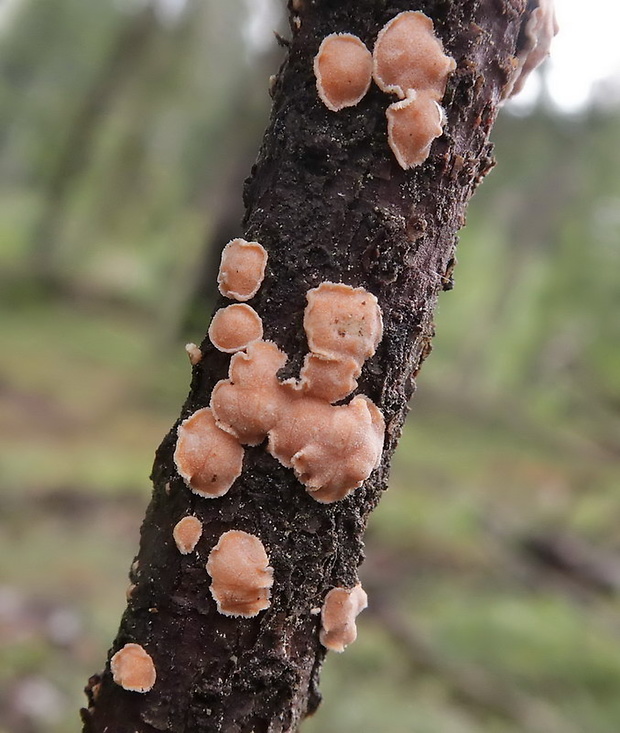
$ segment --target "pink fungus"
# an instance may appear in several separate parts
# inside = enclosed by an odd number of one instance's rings
[[[268,451],[285,466],[292,467],[300,481],[317,502],[330,503],[341,500],[365,481],[379,462],[383,446],[384,432],[384,420],[378,408],[366,397],[357,396],[347,405],[335,407],[322,401],[310,398],[300,399],[290,404],[286,422],[282,421],[269,432]]]
[[[262,338],[263,328],[261,319],[254,309],[246,304],[233,304],[217,311],[212,320],[208,331],[209,337],[214,346],[219,350],[226,353],[233,353],[245,349],[251,343]]]
[[[185,516],[176,524],[173,530],[173,537],[180,553],[185,555],[191,553],[195,548],[202,534],[203,529],[201,521],[196,516]]]
[[[324,38],[314,59],[314,69],[318,94],[323,103],[333,112],[358,104],[367,92],[372,78],[372,55],[361,40],[357,36],[346,33],[335,33]]]
[[[408,95],[408,90],[414,89],[418,91],[426,90],[437,102],[443,97],[448,76],[456,67],[455,61],[444,53],[441,41],[435,34],[432,20],[420,11],[406,11],[397,15],[385,25],[378,35],[373,53],[373,74],[375,81],[381,90],[387,93],[393,93],[403,99]]]
[[[232,357],[229,370],[229,378],[217,383],[212,393],[211,406],[219,426],[234,436],[243,444],[256,445],[262,442],[271,428],[280,418],[286,399],[276,374],[287,361],[287,356],[271,341],[257,341],[249,345],[247,353],[241,352]]]
[[[361,368],[358,361],[350,357],[345,357],[341,359],[332,359],[311,353],[305,357],[304,365],[300,374],[300,382],[296,385],[297,389],[310,396],[332,403],[343,399],[356,389],[357,385],[356,378],[361,374]]]
[[[329,650],[341,653],[351,643],[357,638],[357,630],[355,621],[358,614],[367,607],[367,595],[359,583],[353,588],[349,589],[337,587],[329,591],[325,599],[321,612],[321,620],[320,643]]]
[[[443,126],[445,120],[442,109],[432,97],[425,93],[417,93],[412,91],[406,99],[390,105],[386,111],[386,115],[388,122],[388,142],[400,166],[405,170],[421,164],[428,157],[433,140],[442,134]]]
[[[304,327],[310,348],[314,354],[335,360],[350,358],[354,360],[361,366],[365,360],[373,355],[382,337],[382,323],[381,312],[376,297],[362,288],[356,288],[340,283],[324,282],[307,293],[307,304],[304,315]]]
[[[211,410],[202,407],[179,425],[177,432],[178,436],[174,459],[178,471],[192,492],[207,498],[219,497],[226,493],[241,473],[244,449],[234,437],[217,426]]]
[[[256,295],[263,281],[268,256],[265,249],[257,242],[248,242],[243,239],[238,238],[229,242],[224,248],[222,252],[218,277],[219,291],[226,297],[240,301],[247,301]]]
[[[269,559],[261,540],[254,535],[238,530],[231,530],[222,534],[217,544],[210,553],[206,568],[212,580],[210,589],[220,614],[230,616],[253,617],[270,606],[270,590],[273,584],[273,570],[269,565]]]
[[[110,666],[114,682],[129,691],[145,693],[151,690],[156,680],[156,670],[152,659],[142,646],[135,643],[126,643],[124,647],[115,653],[111,659]]]

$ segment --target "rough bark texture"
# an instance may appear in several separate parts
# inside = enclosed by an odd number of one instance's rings
[[[267,278],[253,303],[265,323],[265,338],[275,341],[290,357],[286,376],[297,374],[307,347],[302,322],[307,290],[327,280],[365,287],[378,297],[383,313],[385,333],[376,355],[366,363],[358,388],[381,408],[387,424],[383,461],[364,486],[342,501],[326,506],[314,501],[295,478],[260,446],[247,449],[243,474],[223,498],[207,500],[191,494],[175,471],[172,458],[176,437],[176,424],[159,447],[153,472],[154,492],[142,529],[139,553],[131,569],[131,582],[136,584],[110,655],[127,642],[138,642],[151,653],[157,669],[157,683],[149,694],[128,693],[113,683],[109,667],[88,682],[89,709],[82,712],[85,732],[135,732],[291,731],[319,705],[318,676],[325,652],[319,642],[319,617],[313,613],[333,586],[353,587],[363,555],[362,539],[367,519],[387,484],[389,462],[399,437],[420,366],[430,350],[433,312],[439,291],[450,288],[457,230],[463,224],[466,202],[493,162],[488,137],[526,13],[526,0],[296,0],[291,49],[276,82],[271,122],[245,190],[245,238],[260,241],[270,253]],[[428,161],[411,171],[402,171],[387,145],[385,109],[392,100],[374,86],[358,106],[333,114],[317,99],[311,62],[323,37],[332,32],[355,32],[371,49],[379,29],[398,12],[410,9],[421,10],[431,17],[448,53],[458,62],[443,98],[448,120],[444,135],[435,141]],[[275,578],[271,607],[253,619],[220,616],[210,595],[205,560],[222,532],[233,528],[259,535],[268,551]],[[203,362],[194,368],[191,390],[180,418],[208,405],[213,384],[227,376],[229,357],[216,351],[205,338]],[[181,556],[172,539],[173,525],[189,511],[202,519],[205,529],[195,554]]]

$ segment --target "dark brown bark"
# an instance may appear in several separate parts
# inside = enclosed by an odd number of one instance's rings
[[[439,291],[450,288],[457,231],[464,221],[466,201],[493,163],[488,137],[525,13],[525,0],[393,0],[303,0],[287,59],[277,79],[271,122],[245,191],[245,237],[260,241],[269,252],[269,272],[253,304],[265,323],[265,338],[274,340],[290,357],[286,375],[297,374],[307,347],[302,322],[307,290],[327,280],[365,287],[378,297],[384,317],[384,337],[375,356],[366,365],[358,388],[381,408],[386,420],[386,441],[382,464],[364,485],[343,501],[323,506],[312,499],[291,472],[267,454],[263,446],[247,449],[242,477],[224,497],[208,501],[190,493],[175,470],[172,458],[176,435],[174,427],[159,447],[153,472],[154,494],[142,528],[140,550],[130,576],[136,587],[111,652],[128,642],[142,643],[154,659],[159,679],[149,694],[128,693],[113,683],[109,668],[88,683],[89,709],[84,712],[84,731],[193,731],[291,731],[319,705],[318,676],[325,652],[318,639],[319,618],[310,610],[320,606],[330,587],[355,585],[363,553],[363,535],[368,516],[386,487],[390,459],[399,437],[420,366],[430,350],[433,312]],[[371,49],[379,29],[398,12],[408,9],[422,10],[434,20],[437,32],[458,65],[444,97],[448,120],[444,136],[434,142],[429,160],[415,170],[402,171],[387,146],[385,110],[391,100],[374,86],[358,106],[333,114],[317,99],[311,62],[323,37],[332,32],[355,32]],[[219,615],[209,592],[206,558],[222,532],[236,527],[261,537],[269,554],[275,577],[271,608],[250,620]],[[227,375],[229,357],[216,351],[205,338],[203,363],[194,368],[191,390],[181,418],[208,404],[214,383]],[[173,525],[189,511],[202,519],[205,529],[195,554],[180,556],[172,540]]]

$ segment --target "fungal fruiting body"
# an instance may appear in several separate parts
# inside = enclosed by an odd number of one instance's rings
[[[456,67],[455,61],[444,53],[441,41],[435,34],[432,20],[420,11],[406,11],[397,15],[388,22],[378,34],[373,53],[373,78],[382,91],[395,94],[402,99],[408,96],[408,91],[412,89],[417,91],[426,90],[437,102],[443,97],[448,76]]]
[[[271,341],[258,341],[250,344],[246,352],[239,353],[232,357],[229,370],[229,379],[218,382],[213,390],[211,398],[211,406],[221,428],[237,438],[242,443],[248,445],[256,445],[262,442],[271,428],[279,421],[286,401],[286,397],[277,378],[277,373],[287,361],[287,356]]]
[[[326,281],[307,293],[307,306],[304,313],[304,327],[312,353],[332,359],[339,359],[350,357],[360,364],[373,355],[382,336],[382,318],[376,297],[362,288],[354,288],[345,284]]]
[[[142,646],[135,643],[127,643],[124,647],[115,653],[109,662],[114,682],[129,691],[145,693],[151,690],[156,680],[156,670],[152,659]]]
[[[538,0],[538,5],[531,13],[526,23],[524,31],[524,45],[515,58],[515,68],[510,82],[503,91],[502,98],[506,99],[515,95],[521,91],[529,75],[549,54],[552,40],[559,30],[553,0]]]
[[[196,344],[192,343],[185,344],[185,350],[191,363],[193,367],[202,360],[202,352]]]
[[[411,90],[409,96],[403,100],[390,105],[386,111],[386,115],[388,123],[388,143],[400,166],[404,169],[412,168],[422,163],[428,157],[433,140],[443,133],[444,115],[442,108],[432,97],[425,93],[417,93]]]
[[[342,400],[356,389],[357,385],[356,378],[361,374],[361,367],[355,359],[346,357],[341,359],[335,359],[311,353],[306,355],[300,374],[300,382],[290,384],[296,389],[301,390],[308,395],[332,403]]]
[[[269,559],[262,543],[258,537],[239,530],[230,530],[221,535],[217,544],[210,553],[206,568],[212,580],[210,589],[220,614],[230,616],[253,617],[270,606],[270,590],[273,584],[273,570],[269,565]]]
[[[296,475],[314,499],[322,503],[330,503],[340,500],[363,483],[378,464],[382,452],[384,432],[383,418],[372,402],[363,396],[358,396],[345,406],[333,406],[319,400],[303,399],[292,402],[288,421],[283,421],[270,431],[268,451],[284,465],[292,467]]]
[[[257,242],[248,242],[240,237],[229,242],[222,251],[220,267],[217,280],[221,294],[229,298],[239,301],[246,301],[255,296],[261,285],[263,280],[268,257],[266,250]]]
[[[372,55],[365,45],[357,36],[346,33],[334,33],[324,38],[314,59],[314,70],[318,95],[328,109],[335,111],[358,104],[367,92],[372,78]]]
[[[193,552],[202,534],[202,524],[198,518],[193,516],[185,516],[177,523],[173,529],[173,537],[180,553],[185,555]]]
[[[220,429],[216,424],[211,409],[203,408],[198,410],[180,424],[177,430],[178,439],[174,455],[174,462],[179,473],[193,493],[209,498],[219,497],[226,493],[241,473],[244,451],[243,447],[231,434]]]
[[[357,632],[355,620],[358,614],[367,607],[367,595],[359,584],[350,589],[342,588],[334,588],[327,593],[321,612],[321,622],[320,641],[323,646],[332,651],[343,652],[345,648],[357,638]]]
[[[211,407],[218,426],[243,444],[257,445],[268,437],[267,450],[283,465],[293,469],[312,497],[323,504],[338,501],[363,483],[379,463],[383,445],[385,426],[382,414],[371,400],[364,396],[357,396],[349,404],[337,406],[330,403],[344,399],[355,389],[364,361],[374,354],[382,335],[382,321],[377,299],[368,291],[339,283],[326,282],[308,292],[304,320],[304,327],[311,352],[306,357],[299,381],[280,382],[276,374],[287,362],[286,354],[271,342],[257,341],[249,345],[247,352],[236,353],[231,360],[228,379],[219,381],[212,392]]]
[[[441,41],[435,34],[432,20],[420,11],[405,11],[394,17],[379,33],[373,52],[373,76],[380,89],[387,93],[395,94],[402,100],[389,106],[386,112],[388,124],[388,143],[401,167],[406,170],[419,165],[428,157],[433,140],[442,134],[446,116],[439,104],[445,93],[448,76],[456,67],[455,61],[444,53]]]
[[[309,395],[332,402],[340,401],[354,391],[364,362],[373,355],[382,337],[383,329],[381,313],[376,297],[364,289],[327,281],[307,293],[307,306],[304,313],[304,326],[311,352],[306,358],[300,374],[300,382],[296,387]]]
[[[226,353],[234,353],[247,348],[249,344],[262,338],[263,332],[262,320],[253,308],[246,304],[233,304],[217,311],[212,320],[208,332],[209,338],[215,347],[219,350]]]

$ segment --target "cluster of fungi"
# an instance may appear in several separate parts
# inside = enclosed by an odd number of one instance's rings
[[[179,424],[173,462],[190,491],[208,500],[224,496],[243,472],[244,445],[255,446],[266,441],[266,450],[284,466],[292,469],[311,497],[323,505],[339,501],[364,483],[381,459],[385,427],[382,413],[368,397],[360,394],[341,405],[355,390],[364,362],[374,354],[383,334],[381,313],[376,297],[364,289],[327,281],[308,291],[303,323],[309,348],[298,379],[279,380],[278,373],[287,363],[287,355],[272,342],[263,339],[262,319],[247,302],[259,291],[267,263],[267,251],[258,243],[235,238],[223,250],[218,279],[221,294],[237,302],[216,311],[209,329],[209,338],[217,350],[231,354],[228,378],[214,385],[209,406],[197,410]],[[250,618],[269,607],[274,577],[267,552],[259,537],[237,529],[225,531],[210,552],[205,568],[211,579],[210,591],[220,614]],[[328,649],[340,652],[356,638],[355,616],[366,607],[366,595],[359,584],[351,588],[333,588],[326,596],[321,612],[320,642]],[[155,665],[146,651],[136,643],[128,643],[111,658],[113,680],[129,691],[146,692],[156,683]],[[172,531],[178,551],[186,556],[194,551],[202,535],[202,524],[196,516],[182,517]],[[194,344],[186,346],[191,362],[197,364],[203,355]]]
[[[379,32],[371,53],[361,39],[351,33],[333,33],[324,38],[314,59],[314,70],[318,95],[326,107],[334,112],[357,105],[365,96],[373,79],[382,92],[396,96],[398,100],[387,106],[387,141],[399,165],[404,169],[416,167],[427,159],[434,139],[442,135],[446,117],[440,102],[445,93],[448,77],[456,68],[456,61],[444,53],[442,41],[436,36],[432,20],[420,11],[404,11],[392,18]],[[551,42],[558,29],[552,0],[539,0],[525,24],[521,47],[514,59],[513,74],[502,95],[503,100],[521,91],[528,75],[548,56]]]
[[[323,505],[339,501],[364,483],[381,460],[385,427],[380,409],[367,397],[360,394],[345,402],[355,390],[365,361],[373,355],[382,337],[382,316],[376,297],[365,289],[327,281],[308,291],[303,323],[309,348],[298,379],[279,380],[278,374],[289,358],[275,343],[263,339],[263,323],[258,313],[246,302],[256,296],[264,277],[268,256],[261,244],[236,238],[224,248],[218,278],[221,295],[237,302],[215,312],[208,334],[215,349],[231,355],[228,378],[215,384],[208,407],[199,409],[179,424],[173,462],[190,491],[209,500],[225,495],[243,471],[244,446],[258,446],[266,440],[266,451],[293,472],[312,498]],[[334,33],[323,39],[313,64],[319,98],[333,112],[359,104],[373,80],[382,91],[399,98],[386,109],[388,143],[402,169],[418,166],[428,157],[433,140],[441,135],[446,117],[440,104],[449,74],[457,68],[454,60],[445,54],[430,18],[418,11],[404,11],[393,18],[379,31],[372,54],[359,38],[349,33]],[[219,614],[250,619],[269,607],[274,577],[267,552],[260,538],[236,528],[223,532],[210,552],[205,569],[211,579],[210,590]],[[367,606],[367,596],[359,583],[351,588],[333,588],[326,594],[322,608],[310,610],[321,615],[320,641],[326,648],[341,653],[356,637],[355,617]],[[525,26],[523,47],[514,60],[512,79],[504,91],[504,99],[519,91],[530,71],[548,54],[550,42],[557,29],[551,0],[540,0]],[[152,689],[157,678],[153,659],[139,643],[127,643],[111,657],[110,666],[114,681],[128,691],[144,693]],[[181,555],[193,554],[202,535],[202,522],[189,514],[177,521],[172,536]],[[193,343],[186,347],[192,365],[199,364],[203,352]]]
[[[432,20],[420,11],[404,11],[393,18],[379,31],[372,54],[358,37],[347,33],[328,35],[322,42],[314,61],[314,66],[318,95],[329,110],[336,111],[358,104],[368,91],[372,78],[383,92],[397,96],[398,100],[386,109],[388,143],[400,166],[407,169],[420,165],[428,157],[433,140],[441,135],[445,121],[445,114],[439,103],[445,92],[448,76],[456,67],[455,61],[444,53],[441,41],[435,34]]]

